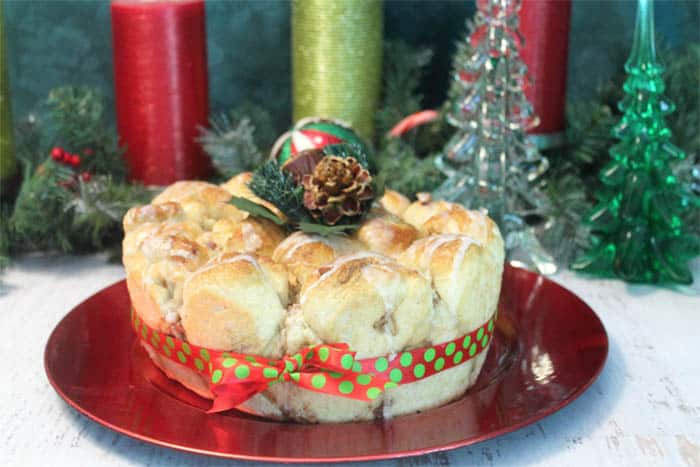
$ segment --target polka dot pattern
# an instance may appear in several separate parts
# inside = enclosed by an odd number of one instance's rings
[[[469,361],[488,349],[495,328],[494,317],[473,331],[454,340],[430,347],[408,350],[396,355],[360,360],[354,358],[354,353],[344,344],[322,344],[278,360],[271,360],[256,356],[199,347],[153,330],[140,320],[137,314],[132,312],[132,324],[140,338],[163,356],[208,376],[214,391],[221,388],[227,392],[227,403],[234,404],[227,408],[232,408],[250,397],[249,390],[235,383],[240,382],[258,383],[261,391],[274,384],[287,381],[310,390],[366,401],[377,399],[384,391],[400,385],[423,379]]]

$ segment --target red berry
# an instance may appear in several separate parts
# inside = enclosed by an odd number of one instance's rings
[[[84,182],[89,182],[91,179],[91,173],[87,171],[81,173],[81,177]]]
[[[70,154],[69,164],[73,166],[74,167],[76,167],[80,165],[81,161],[80,157],[76,154],[72,154],[71,156]]]
[[[58,147],[54,147],[50,152],[51,158],[55,161],[59,161],[63,158],[64,152],[62,148]]]
[[[86,148],[83,150],[83,154],[86,156],[90,156],[94,154],[94,151],[90,148]]]

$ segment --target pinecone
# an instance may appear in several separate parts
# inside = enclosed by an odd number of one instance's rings
[[[372,178],[367,169],[363,168],[354,157],[345,158],[329,155],[321,159],[314,169],[313,173],[304,175],[302,183],[305,190],[303,199],[304,205],[315,219],[322,219],[327,225],[335,225],[341,218],[359,215],[368,205],[365,201],[371,200],[374,195],[371,185]]]

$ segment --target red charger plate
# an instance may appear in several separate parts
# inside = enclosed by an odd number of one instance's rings
[[[99,292],[76,307],[59,323],[49,338],[45,352],[45,367],[50,383],[65,401],[87,417],[118,432],[146,442],[190,452],[245,460],[291,462],[315,462],[376,460],[417,455],[465,446],[510,432],[543,418],[569,404],[589,387],[603,368],[608,349],[607,335],[599,318],[582,300],[563,287],[534,273],[506,266],[495,338],[478,382],[462,398],[442,407],[385,421],[319,425],[307,425],[272,421],[235,411],[210,415],[205,413],[210,403],[165,377],[153,364],[138,343],[129,322],[129,299],[124,280]]]

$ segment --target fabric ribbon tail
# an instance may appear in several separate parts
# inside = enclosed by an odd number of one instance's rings
[[[214,400],[211,407],[206,413],[218,413],[233,409],[251,398],[255,395],[265,390],[268,385],[265,383],[252,382],[248,383],[238,383],[220,384],[213,387],[211,389],[215,396]]]

